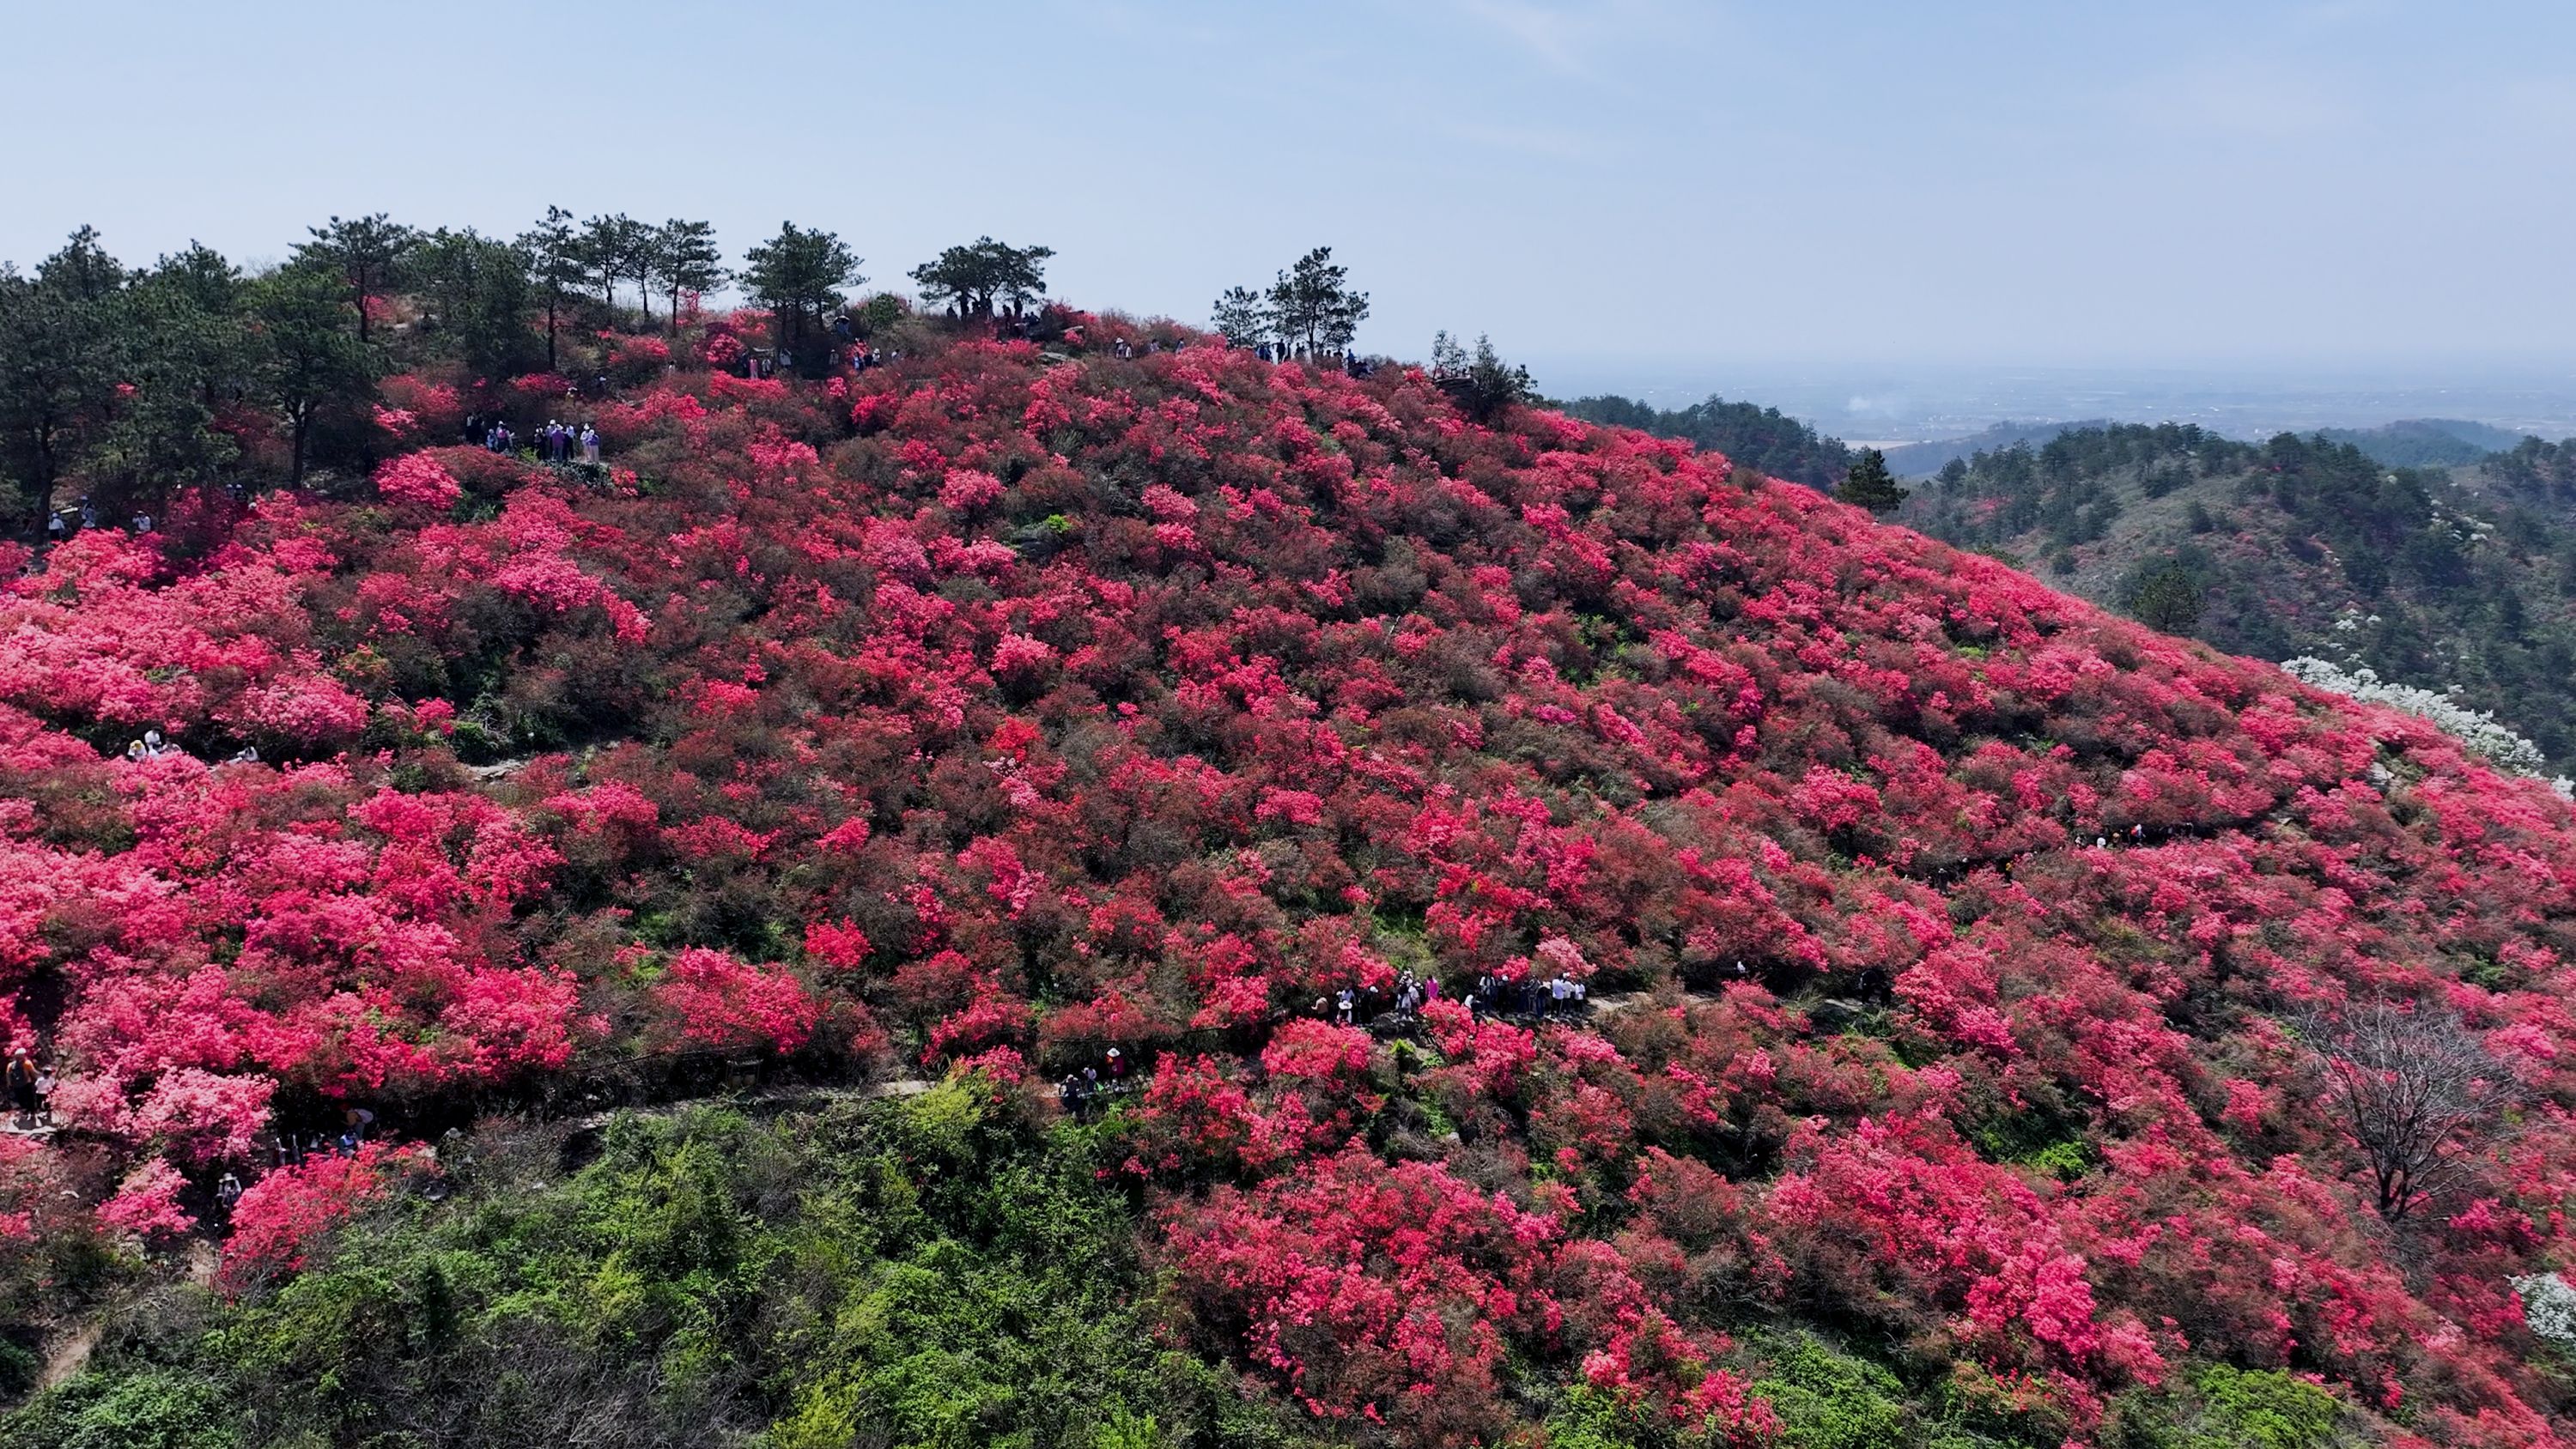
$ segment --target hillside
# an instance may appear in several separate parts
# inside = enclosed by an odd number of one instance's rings
[[[882,308],[861,318],[887,363],[815,379],[736,376],[770,319],[747,313],[597,337],[599,465],[453,446],[468,414],[527,430],[567,405],[560,375],[496,384],[426,359],[382,381],[375,464],[288,490],[179,490],[153,532],[90,528],[37,556],[9,544],[0,675],[0,1021],[56,1053],[58,1136],[0,1135],[0,1256],[14,1374],[59,1354],[56,1381],[0,1421],[9,1444],[1554,1445],[2560,1445],[2576,1404],[2563,1343],[2546,1337],[2576,1200],[2576,820],[2546,785],[2495,773],[2434,728],[2113,616],[2010,569],[1682,444],[1517,406],[1475,423],[1422,371],[1271,364],[1175,325],[1052,309],[1032,342]],[[2450,1064],[2457,1111],[2392,1180],[2374,1172],[2373,1045]],[[2284,443],[2229,518],[2344,516]],[[277,1139],[325,1137],[372,1111],[375,1141],[286,1163]],[[1927,491],[1927,524],[1991,526],[1958,489]],[[2095,506],[2046,491],[2007,543]],[[2070,547],[2078,586],[2125,511]],[[177,748],[121,758],[148,727]]]
[[[2043,447],[1981,454],[1920,485],[1901,517],[1944,539],[2025,562],[2058,586],[2233,653],[2278,660],[2307,655],[2371,669],[2386,680],[2443,691],[2531,739],[2559,770],[2576,769],[2576,515],[2548,497],[2550,451],[2503,455],[2495,468],[2463,471],[2386,468],[2352,445],[2285,434],[2264,445],[2241,444],[2188,426],[2120,426],[2068,432]],[[2503,470],[2515,457],[2528,460],[2520,474]]]

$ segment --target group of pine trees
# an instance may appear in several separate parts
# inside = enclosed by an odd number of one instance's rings
[[[1280,272],[1267,290],[1237,286],[1222,293],[1212,306],[1213,328],[1238,346],[1270,344],[1287,351],[1300,349],[1317,356],[1341,352],[1355,340],[1359,324],[1370,314],[1369,294],[1350,287],[1346,268],[1331,261],[1331,247],[1317,247]]]
[[[103,515],[253,471],[245,442],[274,436],[279,455],[266,469],[293,486],[316,464],[360,457],[378,379],[400,368],[441,359],[480,379],[580,370],[591,357],[586,341],[603,324],[660,323],[675,331],[692,297],[730,284],[776,317],[779,348],[808,370],[824,364],[829,348],[815,345],[862,276],[861,261],[835,233],[787,223],[730,269],[710,222],[677,218],[654,224],[616,213],[581,219],[556,206],[515,238],[464,228],[416,229],[382,214],[329,218],[277,266],[251,273],[199,243],[140,268],[119,262],[87,226],[30,271],[0,265],[0,531],[28,534],[71,492],[94,500]],[[1016,309],[1042,294],[1047,247],[1013,248],[982,237],[914,271],[927,297],[953,300],[964,315],[989,317],[997,302]],[[406,300],[400,337],[387,327],[389,301]]]

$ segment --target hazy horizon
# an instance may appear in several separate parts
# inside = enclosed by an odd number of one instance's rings
[[[1593,358],[1532,358],[1534,382],[1559,400],[1613,392],[1670,410],[1714,396],[1779,408],[1826,433],[1855,442],[1910,442],[1962,437],[2001,422],[2193,422],[2229,436],[2258,440],[2285,431],[2375,426],[2405,419],[2464,419],[2551,439],[2576,436],[2576,366],[2397,370],[2356,366],[2274,370],[2239,365],[2102,367],[1922,362],[1782,363]]]

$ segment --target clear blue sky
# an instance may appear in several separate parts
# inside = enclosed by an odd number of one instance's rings
[[[977,233],[1055,246],[1054,289],[1069,300],[1203,320],[1210,296],[1327,242],[1377,301],[1365,346],[1419,356],[1435,327],[1490,332],[1507,354],[1542,359],[2437,365],[2576,357],[2576,6],[2548,2],[1935,3],[1426,0],[1403,4],[662,4],[95,3],[19,6],[0,54],[0,133],[12,138],[0,254],[27,265],[85,221],[131,262],[200,238],[240,258],[274,258],[324,215],[388,209],[402,220],[517,231],[545,206],[712,218],[732,252],[787,218],[840,231],[880,282]]]

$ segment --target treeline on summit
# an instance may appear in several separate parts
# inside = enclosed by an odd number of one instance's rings
[[[821,377],[851,363],[857,345],[886,337],[915,313],[912,301],[881,291],[852,306],[865,261],[834,232],[787,223],[729,267],[710,222],[677,218],[654,224],[617,213],[582,219],[556,206],[518,237],[488,236],[471,227],[418,229],[377,213],[313,226],[285,263],[252,274],[203,244],[132,268],[86,226],[28,272],[0,269],[0,532],[41,533],[48,511],[73,504],[85,522],[155,516],[185,490],[220,485],[238,494],[323,473],[364,474],[388,456],[384,381],[425,367],[457,370],[479,400],[505,393],[532,407],[552,396],[568,414],[594,409],[616,389],[659,377],[669,361],[637,333],[675,337],[703,295],[731,284],[757,309],[762,327],[717,363],[745,374]],[[988,236],[950,247],[907,273],[922,303],[960,321],[1043,340],[1061,337],[1069,312],[1044,306],[1047,246],[1013,246]],[[1320,247],[1286,268],[1266,293],[1237,288],[1219,301],[1219,331],[1238,345],[1289,355],[1345,354],[1369,301]],[[1527,378],[1460,369],[1461,389],[1503,387],[1497,406],[1527,395]]]

